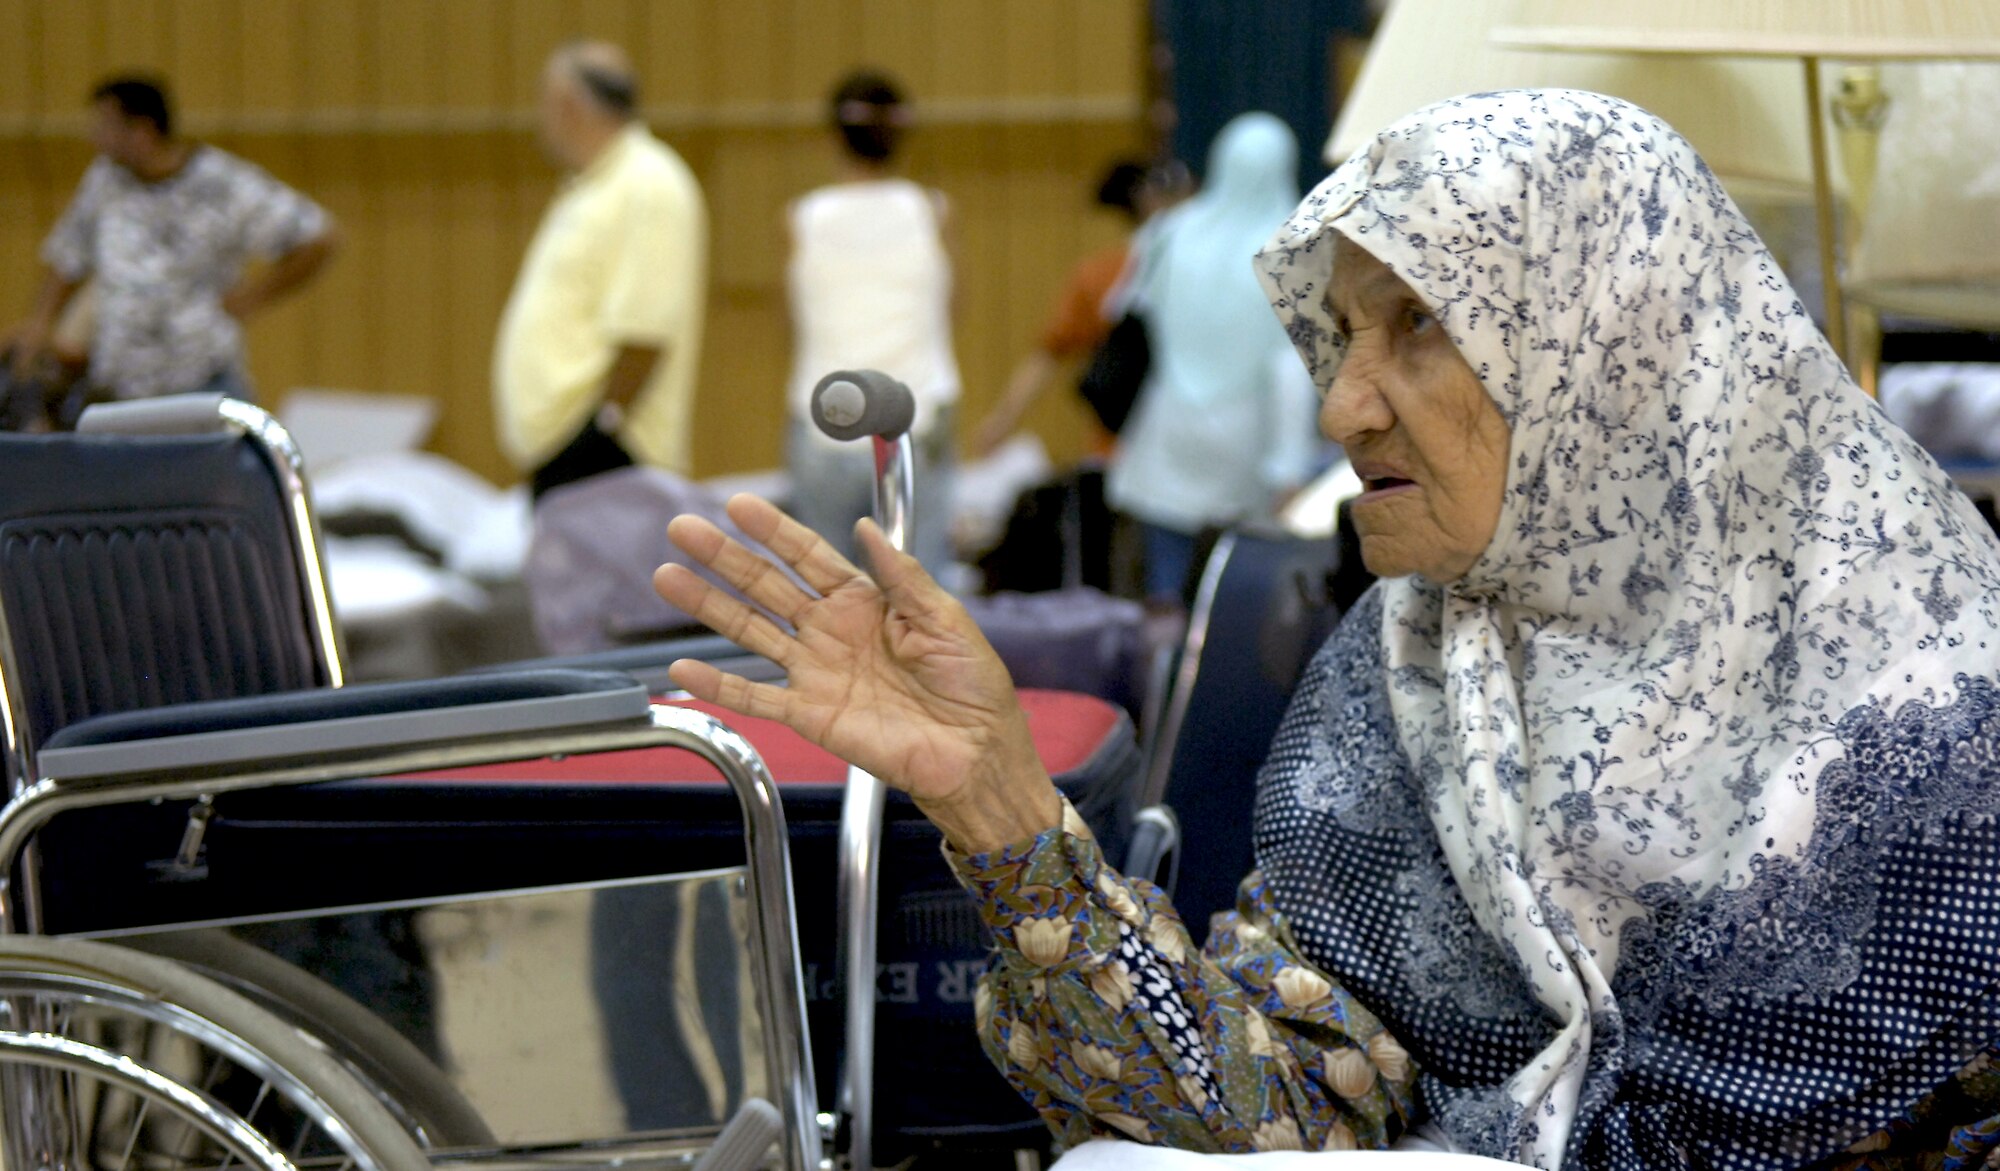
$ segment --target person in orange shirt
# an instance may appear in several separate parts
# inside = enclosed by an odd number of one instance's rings
[[[1015,433],[1026,411],[1052,383],[1067,361],[1087,357],[1104,341],[1114,322],[1106,317],[1104,305],[1124,274],[1129,254],[1129,240],[1091,252],[1072,267],[1037,346],[1015,366],[1000,400],[979,426],[972,445],[976,458],[989,455]],[[1096,199],[1099,204],[1124,212],[1135,227],[1170,201],[1178,187],[1174,183],[1157,181],[1142,165],[1126,160],[1115,163],[1101,180]],[[1098,456],[1108,455],[1116,437],[1093,418],[1088,449]]]

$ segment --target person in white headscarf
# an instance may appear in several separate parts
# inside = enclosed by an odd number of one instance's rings
[[[1578,91],[1512,91],[1453,98],[1400,119],[1311,193],[1256,261],[1272,305],[1324,397],[1321,430],[1343,445],[1369,488],[1353,511],[1367,565],[1382,577],[1313,661],[1258,781],[1257,868],[1198,954],[1160,891],[1112,871],[1035,764],[1002,670],[955,605],[866,528],[873,581],[756,501],[731,506],[742,528],[800,570],[817,594],[783,585],[712,527],[676,520],[674,537],[797,629],[796,638],[677,569],[657,579],[666,596],[787,667],[790,689],[753,685],[693,663],[672,670],[693,693],[791,726],[909,791],[940,829],[999,946],[977,1006],[989,1052],[1067,1143],[1115,1135],[1197,1151],[1375,1148],[1421,1136],[1438,1146],[1556,1170],[1992,1167],[2000,1126],[2000,544],[1936,465],[1855,386],[1740,213],[1684,139],[1630,103]]]
[[[1192,565],[1196,537],[1204,527],[1269,516],[1279,500],[1305,478],[1314,455],[1311,391],[1250,269],[1249,260],[1298,200],[1296,137],[1282,119],[1253,111],[1230,120],[1212,144],[1202,193],[1148,224],[1135,248],[1135,270],[1127,291],[1128,309],[1144,318],[1150,343],[1151,364],[1106,476],[1107,500],[1144,524],[1147,593],[1154,596],[1177,596]]]

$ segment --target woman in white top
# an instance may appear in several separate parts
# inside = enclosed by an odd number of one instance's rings
[[[842,152],[842,177],[795,200],[787,212],[791,246],[788,281],[793,323],[794,363],[789,388],[788,458],[795,515],[837,547],[853,553],[852,526],[872,508],[873,461],[867,443],[837,443],[818,432],[810,419],[810,392],[823,375],[837,369],[874,368],[905,382],[915,395],[916,500],[912,551],[935,573],[950,560],[952,417],[961,386],[951,340],[952,261],[947,239],[948,209],[943,195],[895,174],[894,159],[908,115],[895,83],[875,72],[856,72],[831,95],[831,114]]]

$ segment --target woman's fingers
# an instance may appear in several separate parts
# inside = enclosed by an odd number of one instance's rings
[[[711,584],[684,565],[670,563],[661,566],[654,574],[654,586],[662,598],[744,648],[768,658],[782,666],[787,666],[797,646],[795,640],[760,611]]]
[[[728,501],[726,507],[729,516],[745,534],[766,547],[795,570],[808,585],[822,594],[827,594],[863,575],[861,571],[809,528],[761,498],[747,493],[739,493]]]
[[[669,522],[667,534],[672,543],[741,591],[757,604],[796,626],[799,611],[814,599],[802,589],[775,564],[732,539],[713,523],[695,515],[680,515]]]
[[[944,605],[954,601],[949,593],[932,578],[915,557],[895,549],[887,536],[872,519],[864,519],[857,524],[855,531],[858,543],[874,570],[874,579],[887,598],[892,609],[908,619],[925,622],[936,619]]]
[[[709,663],[691,659],[679,659],[669,665],[668,674],[671,681],[698,699],[717,704],[741,715],[784,722],[790,705],[787,689],[770,684],[754,683],[740,676],[722,671]]]

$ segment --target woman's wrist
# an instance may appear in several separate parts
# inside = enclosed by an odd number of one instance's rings
[[[1058,791],[1037,759],[1030,768],[1013,769],[991,781],[967,783],[946,799],[916,801],[921,811],[942,831],[953,849],[964,855],[983,854],[1011,844],[1028,841],[1062,824],[1063,805]]]

